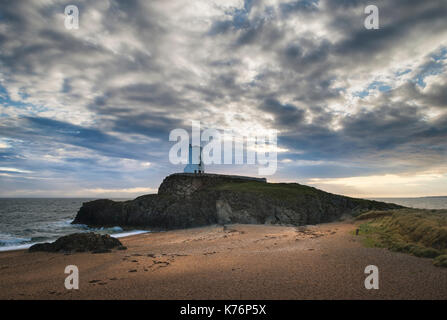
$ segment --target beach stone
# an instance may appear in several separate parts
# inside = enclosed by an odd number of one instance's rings
[[[101,235],[90,232],[88,233],[76,233],[61,237],[52,243],[43,243],[34,245],[29,248],[29,252],[35,252],[39,251],[50,252],[85,252],[102,253],[111,252],[110,250],[114,248],[118,248],[122,247],[122,243],[118,239],[114,238],[109,235]]]

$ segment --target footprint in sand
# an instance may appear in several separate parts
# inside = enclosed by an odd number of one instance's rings
[[[97,283],[102,281],[100,280],[92,280],[88,282],[92,284]]]
[[[245,231],[239,231],[235,229],[225,229],[224,227],[224,232],[228,233],[232,233],[245,234]]]
[[[165,261],[153,260],[153,264],[147,268],[150,269],[154,267],[157,267],[153,269],[154,271],[160,268],[168,267],[170,264],[170,262],[169,261]],[[145,269],[144,271],[148,271],[149,270]]]

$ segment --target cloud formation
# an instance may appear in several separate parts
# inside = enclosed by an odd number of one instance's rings
[[[0,196],[34,195],[37,188],[50,195],[82,194],[81,190],[112,190],[115,196],[122,190],[140,190],[157,187],[165,175],[183,169],[168,163],[169,133],[174,128],[190,128],[191,120],[199,120],[204,127],[223,129],[253,128],[257,130],[278,129],[279,147],[287,151],[279,154],[279,169],[273,180],[297,180],[326,188],[332,180],[384,176],[413,177],[418,183],[407,189],[408,195],[447,194],[446,174],[447,128],[447,4],[444,0],[424,1],[400,0],[375,2],[380,11],[380,30],[364,29],[364,8],[371,3],[365,0],[264,0],[120,1],[116,0],[76,1],[80,14],[80,29],[67,31],[64,26],[65,0],[28,1],[4,0],[0,6]],[[345,193],[353,195],[376,195],[376,190],[359,184],[355,190],[351,184]],[[210,168],[218,172],[246,173],[246,167]],[[426,175],[437,178],[437,182],[417,178]],[[412,178],[398,179],[407,184]]]

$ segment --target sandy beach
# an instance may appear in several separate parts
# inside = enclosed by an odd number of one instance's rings
[[[230,225],[225,228],[215,226],[183,230],[136,235],[120,239],[129,250],[101,254],[83,253],[69,254],[14,251],[0,253],[0,299],[7,299],[447,299],[447,269],[433,266],[431,260],[375,248],[365,248],[362,244],[360,238],[353,235],[356,225],[350,222],[338,222],[301,228],[263,225]],[[64,286],[64,270],[67,265],[77,265],[80,275],[79,290],[67,290]],[[379,268],[380,290],[366,290],[364,286],[365,275],[364,270],[367,265],[375,265]]]

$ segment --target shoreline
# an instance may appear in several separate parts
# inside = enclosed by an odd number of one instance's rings
[[[46,241],[44,241],[28,243],[19,245],[11,246],[0,246],[0,253],[3,252],[20,251],[24,251],[28,249],[35,244],[44,243],[49,242],[47,243],[52,243],[58,239],[49,239]],[[113,234],[108,234],[112,237],[120,239],[126,237],[128,237],[141,234],[154,232],[155,231],[145,230],[134,230],[130,231],[122,230],[122,232],[118,232]],[[98,230],[96,230],[89,230],[85,232],[94,232]],[[73,233],[68,233],[70,234],[75,233],[77,232],[71,232]],[[163,232],[161,231],[156,231],[159,232]]]
[[[430,260],[376,248],[364,248],[360,238],[352,235],[358,224],[351,222],[336,222],[304,227],[294,227],[266,225],[243,225],[211,226],[188,229],[130,235],[120,239],[128,250],[102,254],[80,253],[69,254],[37,252],[29,253],[23,250],[0,252],[0,299],[257,299],[447,299],[447,269],[433,266]],[[380,271],[380,290],[366,290],[364,286],[365,275],[364,270],[367,265],[377,265]],[[64,288],[65,270],[66,265],[78,265],[80,279],[79,290],[68,290]]]

